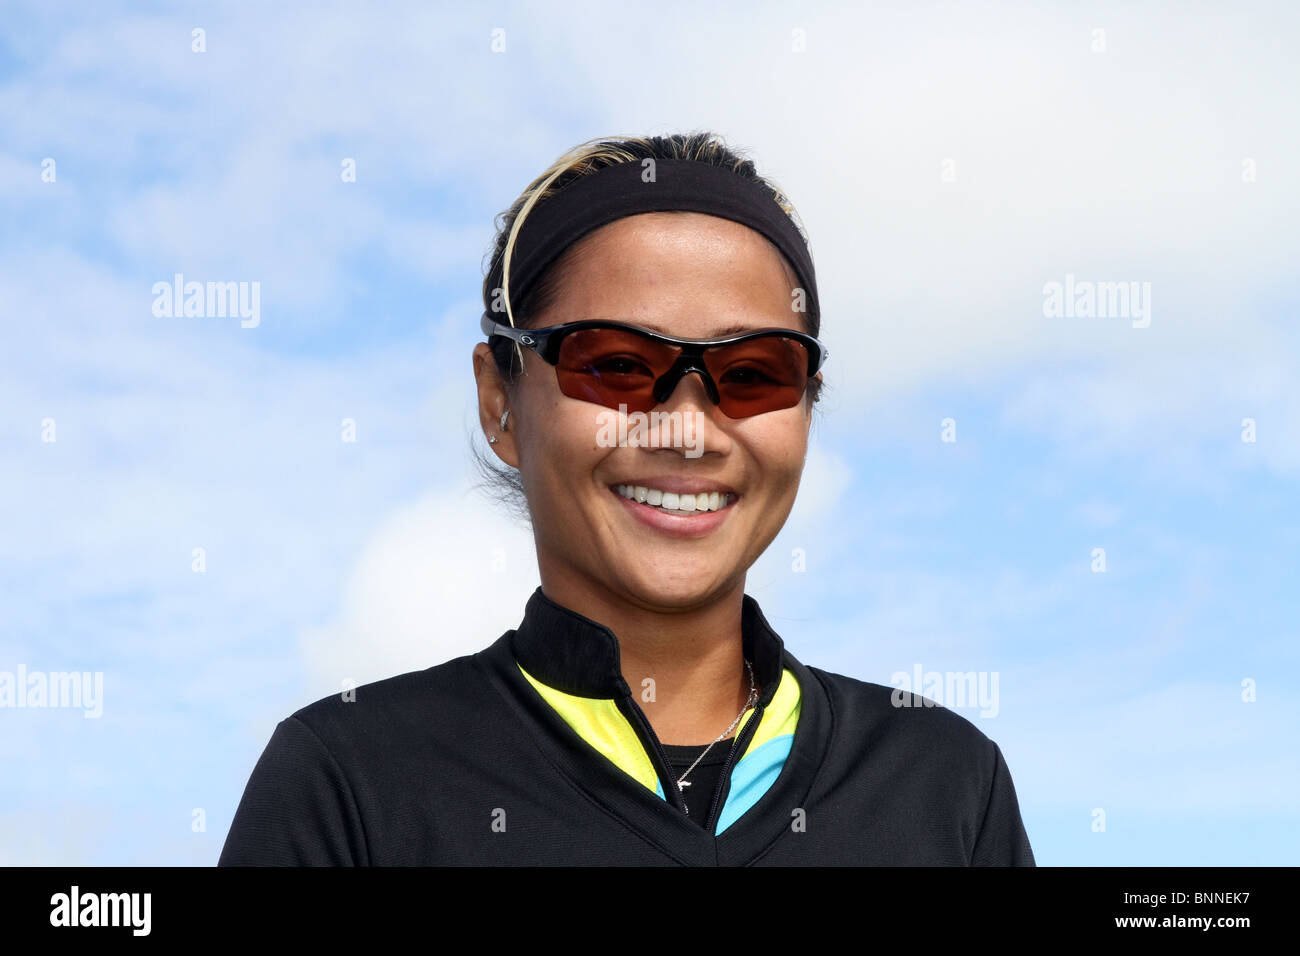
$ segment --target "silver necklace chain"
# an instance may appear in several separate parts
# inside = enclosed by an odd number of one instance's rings
[[[749,661],[745,660],[745,664],[748,671],[750,683],[750,693],[745,705],[728,728],[706,747],[686,771],[678,778],[677,783],[680,792],[686,787],[691,785],[686,779],[713,746],[730,734],[747,711],[756,705],[758,697],[752,666]]]

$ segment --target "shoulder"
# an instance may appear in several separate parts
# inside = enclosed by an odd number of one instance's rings
[[[1015,788],[1006,762],[998,745],[970,720],[928,698],[907,691],[810,667],[806,668],[826,691],[834,729],[830,739],[825,786],[865,793],[875,816],[899,820],[926,819],[928,826],[948,827],[944,837],[963,861],[983,865],[1034,865],[1033,853],[1021,819]]]
[[[441,664],[349,688],[319,699],[293,712],[287,722],[303,724],[330,751],[360,747],[370,750],[386,748],[417,737],[437,736],[441,730],[453,733],[483,709],[486,699],[494,693],[486,680],[477,655],[464,655]]]
[[[809,666],[809,670],[825,689],[830,703],[837,737],[849,747],[869,747],[875,757],[890,756],[907,757],[913,766],[922,765],[947,769],[948,774],[966,767],[978,777],[992,776],[999,756],[996,744],[971,720],[929,698],[898,688],[870,682]]]
[[[464,762],[464,750],[492,719],[495,694],[476,655],[466,655],[436,666],[361,685],[314,701],[279,722],[248,780],[219,861],[220,865],[366,865],[387,849],[383,820],[388,816],[407,820],[429,809],[432,781],[441,781],[447,768]]]

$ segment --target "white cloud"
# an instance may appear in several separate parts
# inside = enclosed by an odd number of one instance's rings
[[[323,628],[304,628],[300,643],[301,654],[321,696],[341,690],[346,679],[360,684],[432,666],[485,648],[520,621],[526,600],[539,583],[531,533],[497,512],[492,503],[460,485],[432,489],[418,501],[393,513],[367,542],[349,576],[336,620]]]

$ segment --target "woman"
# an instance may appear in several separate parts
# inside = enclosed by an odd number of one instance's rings
[[[785,647],[744,587],[746,572],[778,534],[796,498],[825,355],[813,266],[806,240],[785,197],[711,134],[584,142],[538,177],[503,217],[484,289],[486,342],[473,349],[480,421],[500,465],[489,467],[494,481],[531,518],[541,578],[519,625],[480,653],[358,688],[354,700],[324,698],[281,722],[253,772],[219,862],[230,864],[937,864],[1034,865],[1011,778],[999,748],[966,719],[938,706],[894,706],[894,690],[803,665]]]

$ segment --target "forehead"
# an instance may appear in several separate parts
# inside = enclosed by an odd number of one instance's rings
[[[544,316],[544,325],[595,317],[623,319],[669,334],[685,337],[710,337],[750,328],[798,325],[790,306],[792,291],[799,282],[775,246],[759,232],[732,220],[695,212],[653,212],[624,217],[589,234],[570,250],[555,300]]]

